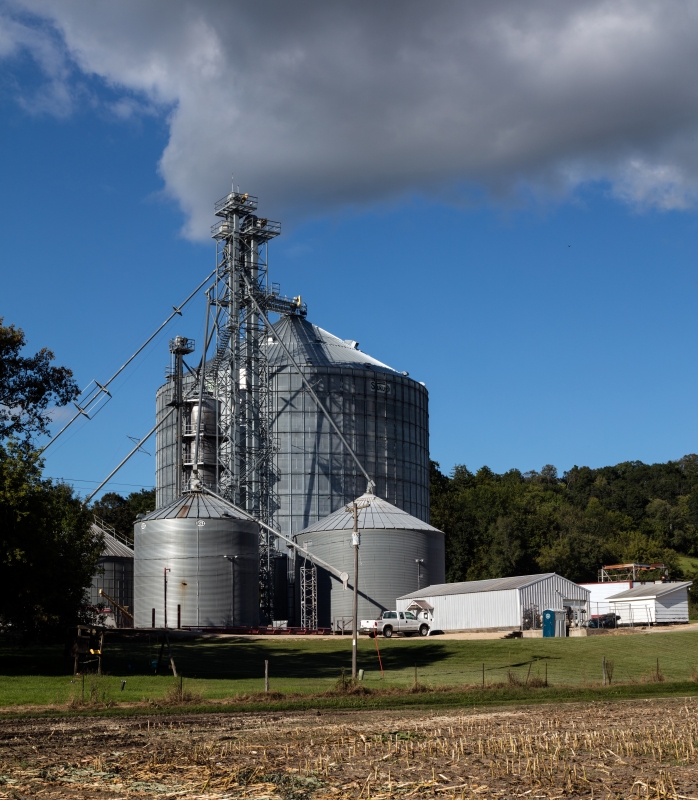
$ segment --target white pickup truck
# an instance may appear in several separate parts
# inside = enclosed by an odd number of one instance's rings
[[[429,624],[423,620],[419,620],[411,611],[383,611],[380,618],[376,620],[361,620],[360,627],[360,633],[367,633],[372,637],[380,633],[387,639],[399,633],[409,636],[418,634],[422,636],[427,636],[429,632]]]

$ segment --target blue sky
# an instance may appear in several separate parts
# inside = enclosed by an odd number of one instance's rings
[[[213,151],[204,168],[197,165],[207,152],[204,133],[186,134],[184,76],[154,90],[94,55],[106,22],[96,17],[90,30],[75,33],[72,3],[64,3],[65,19],[38,3],[0,5],[0,20],[20,44],[4,50],[0,88],[0,216],[3,316],[25,330],[31,351],[47,345],[84,387],[93,377],[103,382],[213,268],[215,248],[203,231],[215,201],[229,190],[232,170],[243,189],[260,196],[260,211],[282,222],[282,236],[270,245],[270,278],[308,301],[310,320],[340,337],[356,339],[364,351],[425,383],[430,391],[432,457],[447,471],[459,463],[498,470],[611,464],[626,460],[665,461],[698,450],[695,407],[698,274],[695,255],[698,235],[691,158],[665,144],[687,134],[685,126],[666,131],[643,150],[611,149],[635,134],[606,133],[593,165],[586,145],[547,163],[530,154],[483,169],[455,162],[453,175],[424,160],[393,162],[381,143],[381,158],[354,159],[342,172],[329,155],[325,186],[322,169],[305,169],[300,143],[295,151],[285,135],[270,143],[281,167],[269,172],[256,141],[240,140],[232,151]],[[114,398],[92,422],[79,421],[46,455],[46,474],[69,479],[84,494],[100,481],[154,423],[154,394],[168,362],[167,340],[178,333],[202,341],[203,306],[197,299],[114,384]],[[138,453],[107,488],[123,492],[154,484],[154,458]],[[562,147],[567,138],[550,121],[546,147]],[[423,135],[422,146],[446,147],[437,127]],[[26,31],[33,32],[56,57],[41,56]],[[206,131],[220,119],[214,102]],[[318,124],[333,111],[320,103]],[[628,179],[628,162],[645,164]],[[586,158],[582,178],[569,178]]]

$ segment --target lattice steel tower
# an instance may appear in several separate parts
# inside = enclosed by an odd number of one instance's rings
[[[254,299],[265,313],[298,314],[305,316],[307,310],[299,298],[291,299],[280,296],[277,284],[268,285],[267,266],[268,241],[280,234],[280,223],[256,216],[257,198],[234,190],[215,204],[215,213],[222,220],[211,227],[212,234],[217,243],[217,273],[215,285],[209,294],[209,317],[215,337],[215,354],[206,365],[206,390],[218,400],[220,419],[218,449],[220,462],[217,491],[270,526],[274,527],[274,513],[278,505],[274,498],[274,439],[272,427],[268,362],[266,355],[267,338],[271,335],[258,312]],[[273,620],[272,563],[277,541],[269,534],[262,531],[260,545],[261,612],[265,622]]]

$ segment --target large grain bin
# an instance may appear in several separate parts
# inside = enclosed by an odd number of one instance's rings
[[[385,610],[395,608],[396,598],[433,582],[438,583],[445,581],[445,562],[444,533],[374,494],[367,493],[358,498],[357,504],[369,503],[368,507],[360,509],[358,526],[361,535],[358,589],[359,593],[358,608],[359,618],[374,618]],[[344,504],[339,510],[304,529],[294,537],[299,545],[350,576],[348,588],[353,589],[354,551],[352,544],[353,514],[346,512]],[[318,566],[318,589],[317,593],[318,625],[326,628],[343,620],[346,627],[352,619],[352,591],[344,591],[340,581]]]
[[[299,316],[283,316],[275,326],[268,349],[278,481],[273,488],[278,507],[273,518],[285,536],[293,535],[339,509],[366,490],[366,480],[303,384],[299,375],[277,340],[283,342],[376,484],[375,494],[424,522],[429,520],[429,477],[428,392],[423,385],[359,350],[357,342],[340,339]]]
[[[359,350],[357,341],[340,339],[299,316],[281,316],[267,342],[272,412],[272,429],[275,445],[275,479],[271,485],[273,522],[285,536],[290,536],[342,507],[366,489],[366,481],[354,461],[306,389],[299,374],[278,342],[282,340],[376,484],[376,494],[425,522],[429,520],[429,461],[428,392],[424,385]],[[175,491],[175,418],[172,414],[156,432],[156,482],[158,507],[172,502]],[[172,382],[159,387],[156,399],[156,419],[159,423],[170,409]],[[215,469],[205,465],[205,481],[214,491]],[[184,394],[198,391],[192,376],[184,378]]]
[[[134,548],[135,618],[137,627],[178,627],[215,627],[239,625],[255,625],[259,623],[259,528],[218,499],[201,492],[192,491],[185,494],[163,507],[147,515],[134,525]]]

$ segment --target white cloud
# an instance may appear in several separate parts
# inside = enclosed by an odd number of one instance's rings
[[[28,49],[49,77],[52,97],[65,87],[64,109],[70,107],[73,77],[65,64],[68,57],[78,72],[99,76],[125,97],[111,109],[124,117],[155,104],[169,115],[170,137],[159,167],[167,189],[188,215],[187,236],[207,236],[213,200],[226,191],[231,170],[242,185],[262,198],[265,213],[286,219],[345,207],[389,201],[406,194],[435,193],[448,201],[471,185],[498,201],[521,189],[559,195],[589,181],[607,181],[615,198],[641,208],[678,209],[695,207],[698,189],[698,165],[694,143],[698,128],[698,7],[689,0],[660,4],[646,0],[588,0],[582,3],[442,0],[428,5],[414,0],[374,3],[261,0],[254,4],[213,0],[119,0],[15,0],[9,28],[0,28],[0,56]],[[29,34],[46,44],[27,44]],[[56,31],[65,47],[57,50]]]

